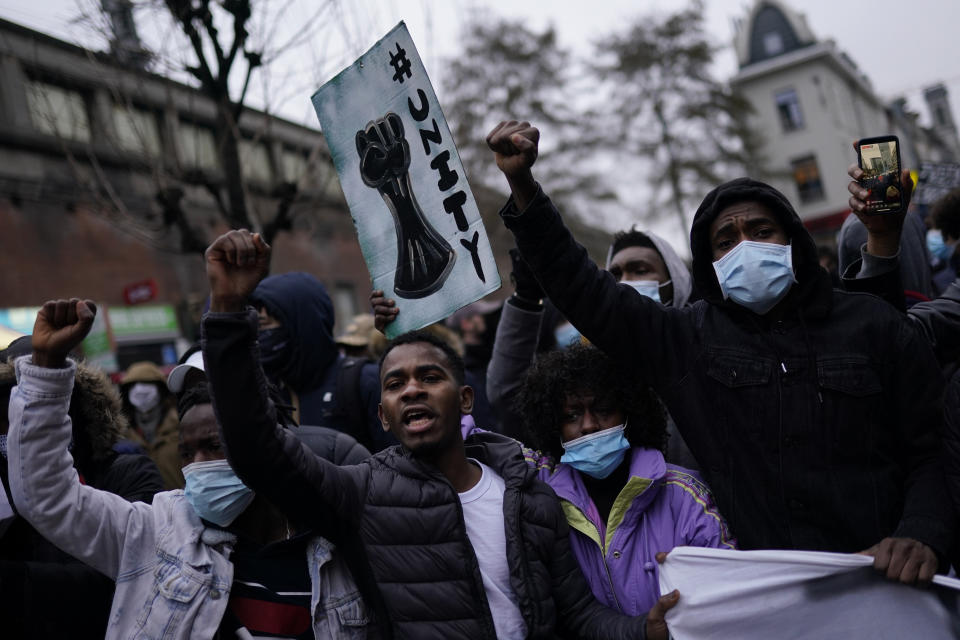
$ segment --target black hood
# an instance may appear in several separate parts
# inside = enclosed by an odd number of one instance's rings
[[[290,353],[293,360],[287,368],[290,378],[284,381],[299,393],[309,391],[321,385],[328,367],[337,359],[338,351],[333,335],[335,317],[332,303],[323,285],[309,273],[291,272],[268,277],[259,284],[251,297],[251,304],[265,307],[270,315],[279,320],[294,346]]]
[[[748,178],[739,178],[718,186],[705,197],[695,215],[690,236],[693,278],[697,289],[706,301],[712,304],[741,308],[730,301],[724,301],[713,266],[713,254],[709,233],[711,224],[722,210],[734,204],[746,202],[756,202],[765,206],[773,213],[784,228],[792,246],[792,260],[797,281],[786,298],[795,306],[827,305],[828,310],[832,284],[826,271],[820,267],[815,243],[796,212],[785,196],[770,185]]]

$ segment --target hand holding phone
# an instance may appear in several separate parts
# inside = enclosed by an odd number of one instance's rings
[[[905,197],[901,180],[901,166],[898,137],[892,135],[861,139],[857,141],[858,165],[863,172],[858,183],[868,192],[864,200],[865,206],[863,213],[872,215],[899,212],[904,208]]]

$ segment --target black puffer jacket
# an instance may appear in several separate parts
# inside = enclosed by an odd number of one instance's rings
[[[64,553],[46,540],[24,518],[16,517],[0,538],[0,612],[5,638],[104,638],[114,587],[110,579]],[[163,490],[163,483],[156,465],[146,455],[118,454],[112,449],[126,425],[118,392],[102,372],[79,363],[69,412],[73,421],[73,455],[76,467],[84,482],[90,486],[119,495],[130,501],[151,502],[154,494]],[[0,362],[0,388],[9,389],[16,383],[12,360]],[[8,486],[6,458],[0,457],[0,477],[6,491]]]
[[[398,446],[387,449],[358,465],[338,468],[308,452],[292,435],[277,427],[274,412],[265,395],[256,339],[257,316],[250,313],[208,314],[203,323],[204,358],[223,439],[231,465],[246,484],[290,516],[335,541],[350,559],[356,580],[377,612],[386,634],[411,639],[496,638],[474,549],[468,540],[458,494],[438,470],[415,459]],[[561,635],[586,638],[644,638],[644,619],[624,617],[595,602],[570,550],[567,526],[554,492],[536,479],[515,441],[493,433],[467,439],[467,453],[493,468],[505,481],[504,512],[511,580],[530,638],[551,638]]]
[[[633,368],[653,386],[669,409],[743,548],[782,548],[857,552],[891,535],[916,538],[943,555],[950,539],[951,517],[939,461],[942,383],[931,348],[895,309],[872,295],[833,291],[828,274],[818,267],[814,243],[787,200],[772,187],[744,178],[720,186],[706,197],[694,220],[691,236],[694,280],[704,299],[685,309],[663,308],[600,271],[571,237],[549,199],[541,191],[523,213],[510,201],[501,213],[549,297],[582,334],[624,366]],[[712,265],[709,225],[724,207],[742,201],[762,202],[778,217],[792,241],[796,283],[775,311],[762,317],[722,298]]]

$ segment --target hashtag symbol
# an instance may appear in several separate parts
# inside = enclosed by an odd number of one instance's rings
[[[395,70],[392,80],[404,83],[404,73],[408,79],[412,76],[411,71],[411,64],[409,60],[406,56],[405,50],[396,42],[397,51],[396,55],[390,52],[390,63]]]

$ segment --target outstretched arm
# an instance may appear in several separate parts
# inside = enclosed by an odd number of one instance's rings
[[[486,389],[488,400],[501,421],[503,432],[515,438],[521,438],[520,420],[511,406],[523,382],[526,372],[533,360],[537,350],[544,314],[542,300],[544,296],[542,289],[517,249],[510,249],[510,255],[513,266],[511,276],[516,292],[504,303],[493,346],[491,358],[487,368]]]
[[[855,163],[848,168],[848,174],[852,179],[848,186],[850,207],[860,218],[867,230],[867,242],[862,261],[856,261],[850,265],[849,273],[844,274],[844,285],[846,289],[876,294],[900,310],[904,310],[904,296],[899,271],[900,264],[898,259],[901,234],[904,218],[902,214],[883,214],[871,216],[865,212],[865,192],[858,181],[863,173]],[[942,295],[936,299],[915,304],[907,311],[908,317],[933,348],[938,360],[943,364],[953,363],[960,355],[960,278],[949,285]],[[908,172],[900,178],[905,186],[913,187]],[[911,189],[905,187],[905,208],[909,202]]]
[[[885,388],[895,390],[896,422],[897,461],[902,471],[905,485],[903,514],[895,532],[864,552],[874,557],[874,567],[891,579],[906,583],[929,582],[952,545],[955,517],[947,491],[941,460],[943,446],[940,434],[943,421],[942,382],[930,345],[905,322],[900,324],[895,342],[891,345],[894,377]]]
[[[211,307],[202,324],[202,346],[206,373],[209,380],[214,407],[228,459],[238,476],[253,490],[264,497],[292,519],[335,541],[342,540],[346,530],[356,522],[362,510],[361,498],[366,479],[367,466],[339,467],[313,454],[294,436],[278,426],[274,408],[268,397],[266,380],[260,365],[257,338],[257,314],[245,301],[268,271],[270,247],[256,234],[243,230],[230,232],[216,239],[206,252],[207,273],[211,289]]]
[[[151,507],[142,503],[131,504],[122,497],[81,484],[67,449],[72,433],[71,421],[68,415],[76,365],[66,360],[66,355],[81,342],[92,324],[96,308],[91,303],[73,299],[45,303],[38,315],[32,336],[33,357],[19,359],[16,364],[18,384],[12,392],[9,405],[10,431],[8,435],[8,457],[10,488],[17,511],[50,542],[114,580],[119,570],[124,544],[127,539],[136,538],[139,544],[152,544],[153,536]]]
[[[531,170],[537,156],[538,131],[528,124],[510,121],[499,125],[487,138],[488,145],[494,151],[497,164],[508,180],[513,196],[501,212],[506,225],[514,234],[521,253],[549,298],[571,323],[589,340],[627,369],[636,371],[669,402],[669,388],[682,378],[700,348],[693,322],[696,311],[667,308],[626,286],[619,286],[612,275],[599,269],[565,227],[556,208],[533,180]]]

